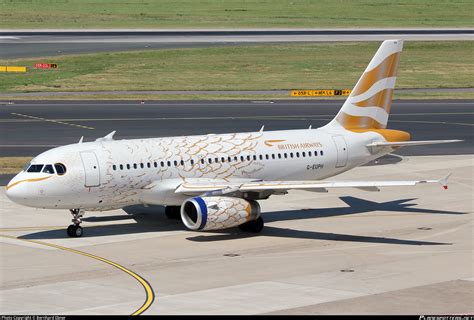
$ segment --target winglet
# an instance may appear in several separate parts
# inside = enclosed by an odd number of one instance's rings
[[[444,177],[437,181],[443,186],[444,189],[448,189],[448,185],[447,184],[448,180],[451,175],[451,173],[448,174]]]

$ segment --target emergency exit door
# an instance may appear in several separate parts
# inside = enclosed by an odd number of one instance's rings
[[[81,152],[80,154],[82,159],[85,175],[85,187],[95,187],[100,185],[100,170],[97,158],[95,152]]]

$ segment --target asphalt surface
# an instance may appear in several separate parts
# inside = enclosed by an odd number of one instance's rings
[[[49,42],[41,43],[3,42],[0,39],[0,59],[10,59],[36,57],[51,56],[74,54],[82,54],[104,52],[134,51],[143,50],[160,50],[167,49],[190,48],[206,48],[219,46],[240,45],[231,43],[224,44],[218,43],[159,43],[137,42],[113,42],[71,43],[47,43]]]
[[[189,135],[216,133],[258,131],[265,124],[265,130],[281,130],[323,126],[334,117],[343,101],[300,100],[300,101],[224,101],[146,102],[142,105],[139,101],[119,102],[68,101],[64,102],[17,102],[12,105],[5,104],[0,105],[0,156],[33,156],[53,147],[77,142],[82,135],[85,141],[90,141],[116,130],[116,139]],[[423,155],[472,154],[474,150],[473,138],[474,132],[473,101],[431,101],[394,101],[389,122],[389,128],[411,132],[413,140],[462,139],[460,143],[420,146],[404,148],[397,152],[402,155]]]
[[[67,31],[61,30],[0,30],[0,58],[4,59],[34,57],[56,55],[113,51],[203,47],[219,45],[231,45],[261,43],[298,42],[369,41],[380,41],[390,38],[397,38],[416,41],[473,40],[474,29],[465,29],[305,29],[293,30],[289,29],[271,30],[141,30],[90,30],[86,31],[74,30]]]

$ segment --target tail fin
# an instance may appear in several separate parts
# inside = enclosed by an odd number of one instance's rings
[[[386,128],[390,111],[395,83],[398,63],[403,46],[403,40],[386,40],[382,44],[371,61],[337,115],[329,125],[339,125],[347,129],[382,129]]]

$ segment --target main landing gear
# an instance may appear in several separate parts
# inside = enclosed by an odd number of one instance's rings
[[[83,209],[71,209],[70,211],[73,216],[72,220],[73,224],[69,225],[67,229],[67,233],[69,237],[81,237],[83,234],[83,229],[80,225],[82,221],[81,219],[86,211]]]
[[[238,226],[241,231],[253,233],[259,233],[263,230],[264,224],[264,222],[262,218],[260,216],[259,218],[255,220],[249,221],[243,224]]]
[[[181,220],[181,207],[179,206],[166,206],[165,209],[165,214],[168,219],[175,220]]]

